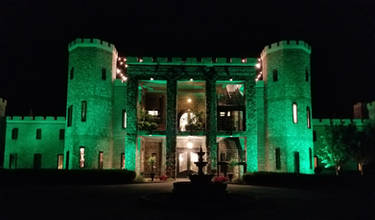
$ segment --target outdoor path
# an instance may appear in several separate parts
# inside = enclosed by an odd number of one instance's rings
[[[0,220],[7,219],[59,219],[100,219],[104,220],[111,219],[192,219],[233,219],[237,218],[248,219],[370,219],[375,219],[374,193],[366,193],[353,190],[316,191],[257,186],[238,185],[228,184],[229,198],[222,200],[199,200],[188,200],[184,198],[176,198],[172,196],[172,182],[167,183],[152,183],[117,185],[90,185],[72,186],[68,185],[52,186],[2,186],[0,190]]]

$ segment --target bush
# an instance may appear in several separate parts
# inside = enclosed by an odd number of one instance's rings
[[[165,181],[169,178],[165,175],[163,175],[159,177],[160,181]]]
[[[226,177],[222,176],[216,176],[215,178],[214,176],[213,182],[216,183],[224,183],[229,181],[230,180]]]

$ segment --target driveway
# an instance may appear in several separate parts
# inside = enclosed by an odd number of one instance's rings
[[[171,192],[173,186],[171,182],[167,183],[151,183],[120,185],[89,185],[73,186],[69,185],[51,186],[3,186],[0,190],[0,219],[69,219],[159,219],[219,219],[231,219],[235,218],[250,219],[364,219],[374,219],[374,193],[357,190],[345,190],[317,191],[229,184],[228,189],[228,197],[224,199],[190,199],[175,197]]]

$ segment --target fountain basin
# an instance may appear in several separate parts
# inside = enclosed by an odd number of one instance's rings
[[[214,176],[215,175],[189,175],[189,178],[192,183],[201,184],[207,184],[211,183],[211,181]]]
[[[217,196],[222,196],[226,195],[226,192],[227,184],[223,183],[215,183],[211,182],[204,184],[200,183],[196,183],[185,181],[187,182],[177,182],[173,183],[173,192],[177,195],[181,195],[189,197],[196,197]]]

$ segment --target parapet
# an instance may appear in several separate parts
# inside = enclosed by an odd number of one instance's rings
[[[65,123],[65,117],[63,116],[7,116],[7,122],[45,122],[50,123],[52,122],[57,123],[62,122],[60,123]]]
[[[118,54],[116,49],[114,45],[108,42],[100,40],[101,39],[91,38],[78,38],[69,43],[68,47],[68,51],[70,52],[75,49],[79,47],[93,47],[100,48],[107,51],[111,53],[113,52],[117,55]]]
[[[337,125],[342,123],[344,125],[354,124],[354,125],[358,126],[362,126],[367,122],[370,120],[366,119],[330,119],[324,118],[326,119],[313,119],[312,122],[313,126],[320,126],[333,125]]]
[[[249,66],[254,67],[257,62],[257,59],[248,57],[241,58],[235,57],[236,58],[214,57],[186,57],[188,58],[179,57],[126,57],[127,61],[126,63],[129,65],[175,65],[198,66],[196,65],[205,66]]]
[[[293,40],[284,40],[265,46],[265,47],[261,53],[261,57],[262,59],[268,54],[279,50],[286,49],[299,49],[304,51],[309,54],[311,53],[311,46],[305,42],[301,40],[297,41]]]

